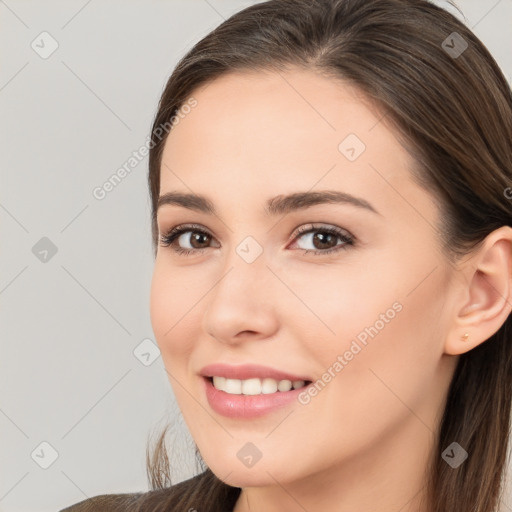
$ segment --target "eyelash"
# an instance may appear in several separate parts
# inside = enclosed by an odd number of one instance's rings
[[[300,227],[297,231],[294,240],[307,233],[313,232],[320,232],[335,235],[341,239],[344,243],[329,249],[323,250],[304,250],[304,254],[313,253],[316,255],[323,255],[340,251],[341,250],[346,250],[348,246],[352,246],[356,243],[354,237],[339,229],[339,228],[323,226],[315,226],[314,223]],[[199,225],[195,224],[179,225],[172,228],[166,233],[160,235],[160,245],[163,247],[168,247],[180,236],[184,233],[189,232],[199,233],[213,238],[213,236]],[[195,249],[185,249],[178,247],[173,247],[173,251],[184,256],[188,256],[192,253],[200,253],[209,248]]]

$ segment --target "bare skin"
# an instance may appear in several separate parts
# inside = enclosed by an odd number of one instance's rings
[[[206,195],[216,208],[216,216],[169,204],[159,207],[157,222],[161,234],[180,224],[196,223],[213,236],[200,246],[192,245],[194,228],[166,247],[158,247],[151,290],[151,320],[170,382],[186,422],[204,460],[221,480],[243,489],[234,512],[320,511],[324,512],[427,511],[422,504],[426,470],[458,356],[484,342],[501,327],[512,309],[512,228],[505,226],[491,233],[480,247],[454,267],[441,252],[436,224],[439,213],[430,194],[412,181],[409,169],[413,161],[379,113],[359,92],[345,84],[302,69],[281,73],[239,73],[221,77],[193,94],[198,104],[172,130],[166,142],[162,160],[160,195],[173,191]],[[331,367],[331,381],[307,403],[294,403],[252,421],[225,417],[210,409],[198,371],[206,364],[219,361],[235,365],[249,362],[319,378]],[[377,211],[342,203],[323,203],[275,217],[265,214],[265,201],[278,195],[336,190],[364,199]],[[378,326],[376,334],[332,376],[333,365],[370,326]],[[250,235],[264,252],[250,264],[237,253],[237,246]],[[242,463],[236,454],[248,441],[257,446],[263,457],[251,468]],[[352,245],[334,235],[322,247],[311,236],[333,226],[354,239]],[[315,222],[316,232],[296,236],[296,229]],[[355,134],[365,149],[353,137],[340,152],[339,145],[349,134]],[[187,255],[176,253],[177,247],[194,251]]]

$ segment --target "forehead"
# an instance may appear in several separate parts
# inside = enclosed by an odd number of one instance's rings
[[[353,132],[363,140],[383,116],[376,106],[357,89],[338,79],[328,78],[316,72],[297,69],[285,72],[256,71],[229,73],[195,90],[192,95],[198,104],[173,129],[168,139],[168,146],[182,137],[189,137],[192,131],[201,144],[212,146],[228,144],[235,150],[235,142],[244,141],[246,150],[263,143],[265,147],[258,147],[260,153],[265,149],[269,152],[277,149],[281,152],[293,147],[295,154],[298,150],[297,144],[306,139],[311,142],[311,149],[338,149],[338,141],[345,135]],[[308,147],[303,147],[301,153],[307,154]],[[394,134],[388,133],[386,138],[392,139]]]
[[[393,204],[405,214],[412,204],[424,202],[426,207],[431,205],[426,192],[412,183],[410,170],[413,160],[399,142],[394,131],[383,122],[383,113],[357,89],[338,79],[329,78],[312,71],[293,70],[285,72],[241,72],[227,74],[195,90],[191,96],[198,102],[173,128],[167,138],[162,159],[161,190],[197,191],[215,198],[218,191],[244,201],[258,203],[273,195],[315,189],[334,189],[368,198],[382,211]]]

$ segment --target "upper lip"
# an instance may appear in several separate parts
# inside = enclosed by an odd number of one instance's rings
[[[260,365],[246,364],[234,366],[221,363],[215,363],[205,366],[200,370],[200,374],[205,377],[219,376],[234,379],[244,380],[252,378],[272,378],[278,381],[284,380],[297,381],[309,381],[309,378],[302,375],[296,375],[269,367]]]

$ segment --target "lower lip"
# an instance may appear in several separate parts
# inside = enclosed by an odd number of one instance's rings
[[[287,405],[296,400],[299,394],[305,390],[308,386],[284,392],[279,391],[269,394],[249,395],[237,394],[231,394],[216,389],[208,378],[203,377],[207,399],[212,409],[216,412],[224,416],[232,418],[246,418],[248,419],[262,416]]]

